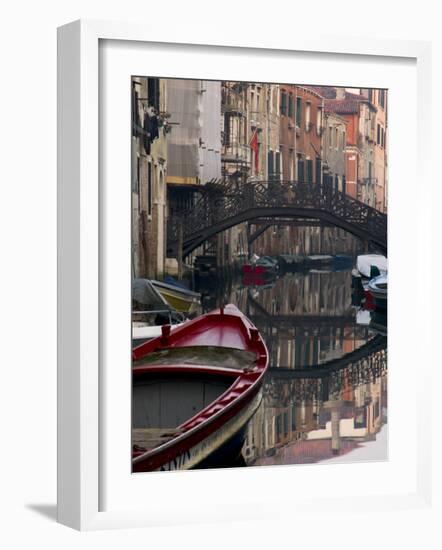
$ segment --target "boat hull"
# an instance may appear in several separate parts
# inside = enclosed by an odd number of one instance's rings
[[[182,313],[191,313],[195,312],[200,304],[200,295],[191,291],[156,281],[151,282],[156,289],[172,308]]]
[[[180,406],[172,415],[177,419],[176,425],[166,420],[167,405],[160,405],[159,420],[154,420],[155,412],[149,412],[148,403],[142,393],[137,393],[134,410],[136,441],[132,463],[134,472],[181,470],[196,468],[209,463],[217,467],[228,464],[237,457],[244,441],[246,426],[259,407],[262,397],[261,390],[264,375],[268,367],[268,351],[256,327],[234,306],[228,306],[190,321],[170,332],[170,327],[163,327],[163,335],[133,350],[134,365],[133,372],[135,387],[142,387],[147,383],[151,389],[155,381],[182,379],[204,380],[209,378],[224,384],[226,389],[211,396],[205,391],[201,406],[193,408],[198,411],[189,417],[186,401],[192,394],[184,387],[184,383],[177,384],[181,393]],[[157,445],[143,444],[144,432],[162,430],[167,424],[169,432],[162,434],[170,439]],[[170,392],[160,388],[161,398],[165,404],[175,390]]]
[[[170,458],[154,471],[166,471],[185,470],[210,467],[218,467],[233,462],[238,456],[244,444],[247,425],[260,405],[263,396],[259,391],[243,408],[227,420],[220,418],[219,427],[215,430],[211,427],[210,431],[204,430],[200,435],[201,439],[184,451],[176,454],[174,449],[170,449]],[[135,464],[133,471],[144,471],[143,469],[139,470]]]

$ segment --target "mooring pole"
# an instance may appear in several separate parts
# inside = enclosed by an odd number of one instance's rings
[[[178,279],[182,281],[183,271],[183,223],[182,219],[180,219],[178,227],[177,251],[178,271]]]

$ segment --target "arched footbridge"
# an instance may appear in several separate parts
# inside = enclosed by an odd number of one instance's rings
[[[169,219],[168,228],[168,255],[177,257],[181,249],[183,259],[203,243],[217,234],[241,223],[262,219],[293,219],[318,220],[338,227],[370,243],[382,252],[387,253],[387,215],[364,203],[326,185],[285,181],[277,182],[269,181],[238,186],[228,183],[207,184],[207,189],[191,209]]]

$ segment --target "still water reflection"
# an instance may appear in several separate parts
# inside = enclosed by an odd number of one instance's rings
[[[239,276],[226,278],[223,282],[203,281],[198,285],[198,290],[203,293],[203,308],[207,311],[224,303],[234,303],[254,322],[264,337],[270,353],[270,368],[264,384],[262,404],[249,425],[243,455],[246,465],[296,464],[319,462],[327,459],[354,460],[387,459],[386,437],[379,437],[381,430],[385,436],[387,417],[387,375],[386,326],[381,330],[383,319],[369,325],[370,315],[361,317],[352,303],[350,271],[309,271],[283,274],[272,280],[258,281],[246,280]]]

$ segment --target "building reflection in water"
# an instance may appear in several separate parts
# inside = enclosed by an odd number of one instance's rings
[[[383,349],[336,372],[317,378],[282,379],[273,371],[268,375],[264,390],[263,402],[249,426],[246,442],[243,453],[246,462],[251,465],[311,463],[347,453],[356,448],[363,442],[372,440],[387,421],[387,351]]]
[[[206,310],[224,303],[234,303],[249,316],[264,336],[270,355],[270,368],[263,390],[263,402],[249,425],[243,456],[248,465],[311,463],[346,454],[359,447],[361,443],[374,440],[381,427],[387,422],[387,338],[375,332],[367,325],[357,325],[356,310],[352,305],[350,272],[309,271],[301,273],[291,273],[259,285],[244,285],[241,278],[229,280],[206,293]]]

